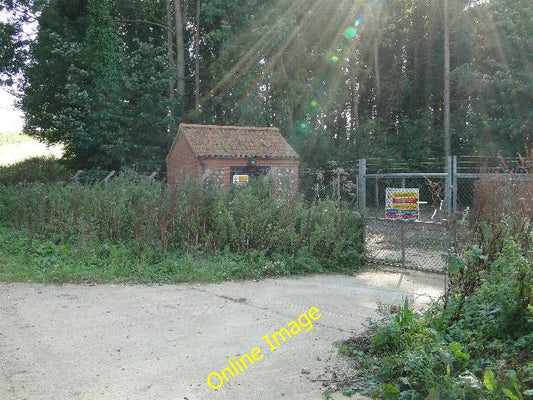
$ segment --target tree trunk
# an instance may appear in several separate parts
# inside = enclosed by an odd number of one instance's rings
[[[444,0],[444,96],[444,119],[443,123],[444,129],[444,142],[445,156],[446,158],[451,155],[451,145],[450,122],[450,63],[449,22],[449,13],[448,0]]]
[[[381,85],[380,75],[379,62],[379,40],[376,40],[374,46],[373,53],[374,51],[374,59],[375,73],[376,95],[376,109],[377,107],[380,99]]]
[[[290,94],[286,96],[287,106],[286,108],[287,112],[287,125],[292,128],[295,126],[294,121],[294,97],[290,91],[291,89],[289,86],[288,90]],[[286,70],[284,59],[284,54],[282,54],[280,58],[280,62],[282,77],[284,81],[288,80],[288,76]]]
[[[175,65],[173,35],[172,27],[173,23],[172,6],[172,0],[166,0],[166,14],[167,36],[167,53],[169,65],[169,69],[173,69]],[[174,96],[175,85],[173,79],[169,83],[169,98],[172,100]]]
[[[200,56],[199,52],[200,30],[201,1],[202,0],[197,0],[196,17],[195,47],[195,109],[198,113],[200,109],[200,72],[199,58]]]
[[[181,0],[174,0],[175,27],[176,33],[176,44],[177,50],[176,54],[177,74],[177,94],[183,99],[185,96],[185,55],[184,32],[184,15],[182,11]]]
[[[359,110],[359,98],[357,76],[357,65],[356,56],[352,55],[350,65],[350,81],[352,99],[351,100],[351,135],[350,139],[355,146],[357,145],[358,133],[360,127]]]

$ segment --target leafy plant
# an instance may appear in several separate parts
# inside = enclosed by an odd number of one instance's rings
[[[522,247],[526,242],[516,240],[510,229],[504,227],[502,231],[506,232],[499,252],[487,258],[482,246],[471,246],[451,263],[451,286],[445,303],[436,303],[421,314],[411,311],[406,300],[401,307],[392,306],[385,309],[386,315],[382,320],[372,323],[365,336],[369,336],[370,346],[360,346],[360,341],[353,340],[354,345],[343,345],[342,353],[356,358],[360,368],[366,371],[367,387],[366,393],[378,398],[413,399],[525,399],[533,396],[533,358],[530,350],[533,344],[533,323],[531,311],[533,307],[533,263],[531,247]],[[371,358],[380,368],[371,368],[365,360]]]
[[[136,258],[159,263],[158,252],[164,254],[180,251],[202,254],[230,254],[240,260],[235,268],[229,263],[227,277],[246,278],[338,270],[352,271],[362,266],[364,261],[363,221],[357,214],[337,203],[325,201],[310,205],[297,197],[280,199],[268,179],[253,181],[249,186],[225,191],[210,181],[185,181],[176,193],[164,183],[141,176],[130,170],[107,182],[99,181],[84,185],[69,183],[29,183],[10,186],[0,186],[0,216],[13,228],[26,234],[30,244],[37,240],[43,240],[48,243],[94,249],[97,261],[110,257],[113,249],[124,248]],[[135,266],[133,262],[119,272],[121,276]],[[35,256],[49,266],[44,254],[39,253]]]

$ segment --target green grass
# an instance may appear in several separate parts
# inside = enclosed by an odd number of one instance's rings
[[[372,398],[391,399],[525,400],[533,398],[533,278],[533,261],[530,257],[531,247],[525,252],[519,247],[517,242],[508,237],[504,240],[504,247],[479,275],[478,286],[474,291],[464,292],[464,279],[466,269],[473,270],[473,262],[450,268],[450,282],[459,289],[443,303],[435,303],[427,310],[421,313],[414,312],[407,301],[398,309],[383,309],[383,319],[370,323],[370,328],[363,334],[343,343],[339,353],[354,359],[357,375],[352,378],[346,390],[359,392]],[[485,258],[479,247],[471,255]]]
[[[14,164],[5,166],[0,165],[0,185],[10,186],[22,183],[38,182],[39,183],[47,182],[70,181],[74,175],[74,171],[70,171],[58,160],[52,157],[46,156],[32,157]]]
[[[298,197],[291,197],[279,192],[268,179],[254,181],[249,186],[225,192],[213,182],[186,181],[175,194],[166,184],[129,172],[107,182],[100,181],[84,185],[61,182],[64,170],[56,161],[36,159],[19,168],[0,169],[0,252],[0,281],[62,282],[212,282],[236,279],[256,279],[273,276],[322,272],[354,271],[364,264],[364,220],[344,205],[328,200],[308,204]]]
[[[320,263],[312,257],[306,254],[295,256],[267,256],[261,251],[251,251],[241,254],[222,252],[208,254],[191,250],[186,251],[138,248],[128,243],[92,245],[85,243],[55,243],[51,240],[36,238],[29,239],[27,233],[21,230],[0,226],[0,281],[7,282],[68,283],[102,283],[106,282],[121,283],[171,283],[194,282],[217,282],[226,280],[253,279],[309,273],[319,273],[324,271]]]

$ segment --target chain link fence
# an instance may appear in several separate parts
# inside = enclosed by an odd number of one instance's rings
[[[366,245],[369,263],[442,273],[446,271],[448,256],[453,253],[460,253],[471,237],[471,221],[476,208],[476,190],[479,179],[497,181],[494,187],[501,192],[501,199],[509,198],[505,194],[513,180],[532,180],[533,160],[528,164],[518,159],[487,160],[476,157],[449,157],[447,164],[434,158],[417,164],[416,172],[412,166],[392,160],[361,160],[353,163],[341,164],[333,162],[325,169],[301,169],[299,179],[300,192],[308,202],[329,199],[345,204],[356,212],[360,212],[366,217]],[[392,218],[387,212],[387,189],[416,189],[416,218],[410,219]],[[115,171],[80,171],[73,177],[76,184],[87,184],[112,179],[121,173]],[[148,176],[154,179],[166,180],[165,172],[135,172],[140,176]]]
[[[386,174],[371,174],[366,180],[366,210],[367,219],[366,244],[370,262],[420,270],[439,272],[443,271],[445,267],[445,259],[444,254],[449,245],[449,237],[447,233],[447,227],[444,203],[445,193],[445,178],[438,176],[412,176],[392,177]],[[395,219],[387,218],[386,206],[387,189],[418,189],[418,218],[413,220]]]
[[[308,201],[328,198],[345,204],[357,211],[362,211],[366,218],[366,245],[369,262],[384,265],[400,266],[408,268],[441,272],[445,266],[444,250],[450,246],[446,228],[444,203],[445,199],[446,173],[435,174],[412,173],[398,172],[407,166],[381,160],[369,160],[365,165],[365,170],[361,171],[360,164],[340,165],[334,163],[326,170],[317,170],[305,169],[300,171],[300,191]],[[420,200],[423,204],[419,204],[419,218],[415,221],[386,218],[386,188],[418,188]],[[432,166],[436,161],[431,161]]]
[[[300,176],[300,191],[310,201],[327,198],[346,203],[366,216],[366,244],[369,262],[381,265],[389,265],[412,269],[442,273],[446,271],[447,261],[452,253],[460,253],[471,237],[471,221],[476,204],[479,200],[476,196],[477,183],[480,179],[497,181],[496,190],[505,191],[509,180],[531,179],[532,165],[526,165],[518,159],[483,159],[479,157],[450,157],[447,161],[434,159],[417,163],[416,172],[412,166],[392,160],[360,160],[352,165],[340,166],[334,163],[328,170],[302,170]],[[417,217],[409,220],[392,218],[387,213],[387,189],[417,189]],[[503,192],[501,198],[507,198]]]
[[[308,202],[312,202],[317,200],[330,199],[346,204],[350,207],[357,208],[357,169],[352,166],[348,166],[341,167],[334,164],[329,169],[306,169],[300,170],[299,181],[299,188],[300,192]]]

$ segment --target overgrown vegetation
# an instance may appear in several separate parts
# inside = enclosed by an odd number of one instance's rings
[[[4,166],[0,166],[0,185],[10,186],[22,183],[41,182],[66,182],[72,178],[73,172],[68,169],[58,160],[52,157],[33,157],[12,165]]]
[[[0,218],[7,223],[0,230],[0,280],[79,281],[94,280],[173,281],[236,279],[326,271],[354,270],[362,266],[364,255],[363,220],[349,209],[330,200],[308,205],[297,197],[282,196],[269,179],[256,180],[248,186],[225,191],[211,182],[188,181],[174,193],[165,183],[130,173],[109,181],[79,186],[69,183],[25,183],[9,186],[0,186]]]
[[[382,320],[372,323],[368,332],[344,345],[340,351],[355,357],[362,369],[358,382],[348,390],[360,390],[376,398],[393,399],[533,399],[533,261],[533,234],[531,222],[531,208],[523,203],[533,195],[533,181],[499,181],[481,180],[476,189],[476,206],[472,211],[472,239],[461,255],[451,258],[449,266],[450,283],[442,303],[436,304],[423,313],[415,313],[406,300],[403,307],[386,309]]]

